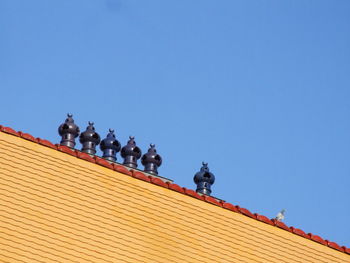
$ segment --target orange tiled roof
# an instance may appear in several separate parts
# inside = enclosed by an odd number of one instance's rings
[[[62,146],[58,144],[54,144],[47,140],[35,137],[27,133],[16,131],[11,128],[2,126],[0,124],[0,131],[9,134],[20,137],[22,138],[39,144],[76,157],[105,167],[123,174],[131,176],[140,180],[148,182],[192,197],[232,211],[233,212],[238,213],[270,225],[274,226],[302,237],[308,239],[350,255],[350,248],[338,245],[337,243],[326,240],[317,235],[310,233],[306,234],[303,230],[296,228],[287,226],[286,224],[256,213],[252,213],[247,209],[214,198],[210,196],[200,195],[193,190],[185,188],[173,183],[165,182],[157,177],[155,177],[137,170],[126,168],[125,166],[115,163],[111,163],[97,156],[92,157],[89,155],[78,150],[73,150],[65,146]]]

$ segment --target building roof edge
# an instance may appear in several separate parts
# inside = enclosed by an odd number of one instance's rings
[[[171,182],[166,182],[158,177],[138,170],[127,167],[121,164],[109,162],[101,157],[95,156],[94,157],[75,149],[74,150],[68,147],[57,144],[54,144],[47,140],[32,136],[33,135],[19,131],[15,131],[14,129],[0,125],[0,132],[6,133],[15,136],[22,138],[52,149],[71,155],[75,157],[107,168],[135,178],[141,180],[181,193],[211,204],[218,206],[236,213],[238,213],[259,221],[279,228],[305,238],[339,251],[350,255],[350,248],[338,245],[337,243],[326,240],[317,235],[310,233],[306,233],[300,229],[288,226],[282,222],[274,219],[270,219],[265,216],[255,213],[251,213],[249,210],[215,198],[211,196],[203,195],[198,194],[196,191],[183,187]]]

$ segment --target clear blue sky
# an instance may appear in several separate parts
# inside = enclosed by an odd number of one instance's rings
[[[88,121],[94,121],[97,130],[104,138],[109,128],[114,128],[120,141],[124,146],[129,135],[134,135],[139,146],[145,153],[150,143],[155,143],[163,159],[160,175],[170,178],[182,186],[194,189],[193,176],[199,169],[202,161],[206,161],[216,177],[212,195],[272,218],[283,208],[287,209],[285,223],[350,247],[349,210],[350,161],[350,1],[301,0],[297,1],[169,0],[60,0],[54,1],[40,0],[0,0],[0,78],[1,100],[0,123],[58,143],[57,127],[64,121],[67,112],[73,113],[77,124],[85,131]]]

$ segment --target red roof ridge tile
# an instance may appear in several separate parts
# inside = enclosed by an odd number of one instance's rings
[[[310,239],[310,235],[309,237],[303,230],[297,228],[291,227],[289,228],[293,231],[292,232],[300,236]]]
[[[110,162],[100,157],[96,156],[94,156],[96,164],[98,164],[105,167],[113,170],[114,168],[113,164]]]
[[[184,191],[185,194],[201,200],[204,200],[204,195],[200,195],[195,191],[191,189],[186,189],[188,188],[183,187]]]
[[[20,137],[25,139],[28,140],[32,141],[33,142],[38,142],[36,138],[31,135],[27,133],[24,133],[20,131],[18,133]]]
[[[76,151],[77,155],[78,158],[83,159],[90,162],[95,163],[96,163],[96,162],[95,158],[88,154],[80,151]]]
[[[176,184],[168,182],[167,181],[168,187],[169,189],[179,192],[183,194],[184,194],[184,189],[180,186]]]
[[[77,157],[77,152],[66,146],[61,146],[63,145],[56,144],[57,150],[59,150],[60,151],[71,155]]]
[[[237,213],[239,212],[237,208],[237,207],[230,203],[224,202],[222,206],[224,208],[230,210],[234,212],[238,212]]]
[[[314,235],[311,233],[308,234],[313,241],[315,241],[324,245],[327,245],[327,242],[322,238],[320,236]]]
[[[256,219],[263,222],[267,224],[273,225],[274,227],[274,222],[265,216],[258,214],[254,214],[256,215]]]
[[[35,139],[37,140],[39,144],[49,147],[53,149],[57,149],[57,146],[56,146],[52,143],[50,141],[39,138]]]
[[[132,176],[132,172],[123,166],[115,163],[113,163],[113,170],[117,171],[118,172],[123,174]]]
[[[152,182],[151,181],[150,177],[145,174],[145,173],[135,170],[130,170],[132,174],[132,177],[148,182]]]
[[[249,211],[248,209],[239,207],[238,209],[240,213],[252,218],[256,219],[256,216]]]
[[[289,227],[284,223],[274,219],[270,219],[265,216],[255,213],[251,213],[248,209],[239,207],[239,206],[219,200],[211,196],[201,195],[194,191],[170,182],[165,182],[157,177],[148,174],[137,170],[131,169],[130,170],[121,164],[112,163],[98,156],[91,156],[78,150],[74,150],[68,147],[57,144],[53,144],[52,142],[40,138],[36,138],[30,134],[20,131],[16,131],[11,128],[0,125],[0,131],[9,134],[22,138],[65,153],[90,162],[103,166],[107,168],[129,176],[178,192],[223,208],[238,213],[242,214],[251,218],[285,230],[300,236],[314,241],[318,243],[348,254],[350,254],[350,248],[343,246],[339,246],[337,243],[325,240],[318,236],[311,233],[306,234],[303,230],[293,227]]]
[[[274,223],[274,225],[289,232],[292,232],[292,230],[284,223],[280,221],[273,219],[270,220]]]
[[[213,197],[205,195],[203,195],[204,199],[204,201],[205,201],[212,204],[219,206],[223,207],[221,206],[223,206],[223,202],[218,201],[218,200]]]
[[[20,136],[20,134],[11,128],[9,127],[1,126],[1,131],[6,133],[11,134],[16,136]]]
[[[159,178],[151,176],[147,176],[150,178],[151,183],[158,185],[165,188],[168,188],[169,185],[165,182]]]

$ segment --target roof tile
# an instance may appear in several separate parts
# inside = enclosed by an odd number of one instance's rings
[[[320,243],[324,245],[327,245],[327,242],[322,238],[316,235],[314,235],[311,233],[309,233],[311,240],[315,241],[316,242]]]
[[[93,157],[95,158],[96,164],[98,164],[107,168],[112,169],[113,169],[113,164],[112,164],[106,160],[97,156]]]
[[[128,169],[121,165],[114,163],[113,165],[113,169],[118,172],[128,175],[130,175],[131,177],[132,173],[132,172],[128,170]]]
[[[42,139],[38,137],[37,139],[36,137],[37,142],[40,144],[50,148],[55,149],[57,150],[57,146],[49,141],[44,139]]]
[[[350,254],[350,248],[344,247],[344,251],[349,254]]]
[[[243,214],[247,216],[252,218],[256,218],[254,214],[249,211],[249,210],[245,208],[241,208],[241,207],[237,209]]]
[[[203,195],[205,201],[218,206],[222,206],[222,203],[218,201],[214,198],[213,197],[204,195],[204,197]]]
[[[344,249],[337,244],[338,243],[327,241],[327,245],[332,248],[336,249],[342,252],[344,252]]]
[[[75,152],[77,152],[77,156],[78,158],[86,160],[93,163],[97,162],[95,160],[95,159],[88,154],[83,152],[77,151]]]
[[[292,232],[292,231],[287,225],[280,221],[273,219],[271,219],[275,225],[276,226],[290,232]]]
[[[150,178],[143,173],[135,170],[131,170],[132,174],[132,177],[145,181],[149,182],[151,181]]]
[[[73,156],[77,156],[77,152],[66,146],[61,145],[57,145],[57,150],[58,150],[62,152],[66,153]]]
[[[183,188],[176,184],[167,182],[168,186],[169,189],[182,193],[184,193],[184,189]]]
[[[37,139],[33,136],[27,133],[24,133],[20,131],[18,132],[20,136],[20,137],[33,142],[37,142]]]
[[[292,232],[300,236],[307,238],[309,238],[309,236],[302,230],[297,228],[291,227],[289,228],[293,231]]]
[[[184,190],[185,194],[193,197],[199,199],[204,200],[204,197],[200,195],[196,192],[194,190],[188,189],[184,187]]]
[[[162,180],[156,177],[149,176],[150,179],[152,183],[163,187],[168,188],[168,184]]]
[[[254,214],[256,215],[256,219],[265,223],[272,225],[274,225],[273,221],[271,220],[265,216],[258,214]]]
[[[235,212],[239,212],[238,211],[237,207],[230,203],[224,202],[222,206],[224,208]]]
[[[11,135],[19,136],[19,133],[16,131],[9,127],[2,126],[1,128],[1,132],[2,131],[6,133],[13,134]]]

